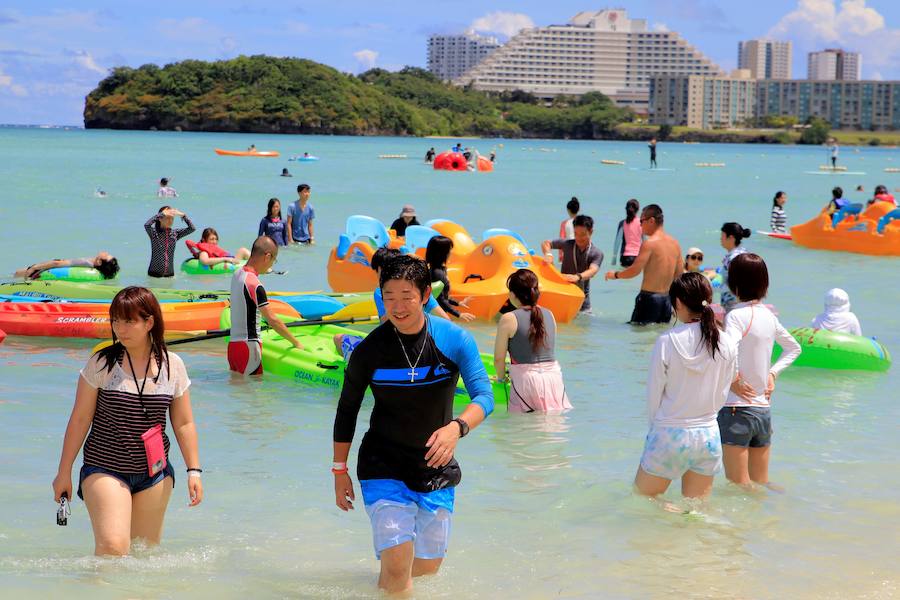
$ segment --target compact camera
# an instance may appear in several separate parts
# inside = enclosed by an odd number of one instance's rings
[[[67,520],[70,513],[70,509],[66,493],[61,498],[59,507],[57,511],[57,518],[56,516],[58,526],[67,526]]]

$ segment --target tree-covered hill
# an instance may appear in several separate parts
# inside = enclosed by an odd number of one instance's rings
[[[139,68],[117,67],[86,98],[84,118],[86,128],[135,129],[369,135],[459,135],[598,138],[632,117],[629,110],[617,108],[603,94],[589,94],[576,101],[559,100],[548,108],[526,93],[516,92],[497,96],[449,86],[422,69],[410,68],[394,73],[375,68],[356,77],[306,59],[243,56],[230,60],[211,62],[189,60],[160,67],[150,64]]]

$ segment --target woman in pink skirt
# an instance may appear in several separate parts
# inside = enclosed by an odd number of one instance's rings
[[[552,312],[536,304],[540,295],[537,276],[529,269],[520,269],[508,277],[507,286],[510,291],[509,298],[516,310],[503,315],[499,321],[495,344],[494,361],[497,375],[501,378],[505,376],[507,352],[510,357],[509,375],[511,382],[509,412],[544,412],[561,411],[572,407],[566,394],[560,367],[554,356],[556,325]]]

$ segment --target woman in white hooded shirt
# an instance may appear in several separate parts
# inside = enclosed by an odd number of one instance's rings
[[[669,293],[677,317],[682,323],[659,337],[653,351],[647,390],[647,401],[650,425],[634,486],[640,494],[652,496],[664,493],[673,480],[681,478],[682,494],[687,497],[707,497],[711,491],[714,476],[720,467],[722,449],[716,415],[724,403],[729,388],[736,374],[737,340],[718,329],[712,307],[712,289],[707,278],[699,273],[684,273],[672,283]]]
[[[825,311],[814,318],[811,324],[813,328],[862,336],[861,326],[855,314],[850,311],[850,304],[849,295],[843,289],[834,288],[826,291],[824,302]]]

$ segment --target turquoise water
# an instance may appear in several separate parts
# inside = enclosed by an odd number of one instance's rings
[[[438,577],[418,582],[418,598],[655,597],[889,597],[900,594],[900,530],[897,370],[881,374],[791,368],[780,378],[774,400],[775,438],[770,476],[787,492],[746,494],[717,480],[711,503],[686,516],[664,512],[629,492],[646,432],[644,388],[649,351],[659,329],[634,330],[625,324],[639,283],[594,281],[592,291],[595,314],[560,327],[557,351],[575,411],[553,418],[497,413],[459,445],[463,475],[448,560]],[[277,267],[289,273],[265,280],[273,290],[327,289],[325,263],[348,214],[364,213],[390,222],[407,202],[415,205],[422,219],[451,218],[477,236],[490,226],[515,228],[534,246],[557,233],[567,199],[576,195],[596,222],[594,241],[608,255],[627,198],[663,205],[667,227],[685,247],[700,246],[711,265],[722,259],[718,230],[723,221],[737,221],[752,229],[767,229],[773,192],[786,190],[789,222],[803,222],[826,203],[832,185],[900,188],[900,175],[882,172],[900,163],[897,149],[842,149],[840,162],[865,175],[810,175],[827,157],[822,148],[660,143],[659,165],[674,171],[647,172],[644,144],[591,142],[462,140],[485,154],[498,145],[498,166],[492,174],[439,173],[420,164],[426,148],[449,146],[450,140],[1,129],[0,273],[47,258],[84,256],[106,248],[120,257],[123,283],[144,283],[149,247],[141,225],[159,207],[155,182],[167,175],[181,196],[171,204],[189,213],[198,227],[215,226],[225,247],[251,244],[269,197],[292,201],[297,183],[312,184],[318,246],[283,250]],[[377,597],[368,520],[361,508],[348,515],[335,509],[330,468],[334,394],[273,377],[251,382],[233,380],[226,371],[223,344],[213,341],[179,347],[189,371],[204,473],[205,501],[188,510],[183,476],[176,484],[162,546],[119,560],[95,560],[90,525],[83,503],[76,502],[67,529],[55,526],[51,487],[79,369],[88,358],[91,341],[9,338],[0,347],[0,568],[4,597],[61,596],[73,598],[172,597]],[[772,280],[770,298],[787,326],[805,325],[820,309],[826,288],[846,288],[865,331],[900,355],[898,259],[812,251],[754,235],[745,244],[767,258]],[[218,158],[212,148],[244,149],[251,144],[283,153],[281,159]],[[227,279],[179,276],[170,284],[179,287],[225,287]],[[471,327],[483,350],[490,349],[494,326],[482,322]],[[287,156],[307,151],[322,158],[317,164],[287,162]],[[726,168],[695,169],[694,162],[726,162]],[[409,154],[410,160],[378,160],[377,154]],[[601,166],[601,158],[624,160],[625,167]],[[180,454],[172,451],[177,473],[183,473]],[[277,176],[286,165],[295,177]],[[98,185],[110,196],[93,197]]]

